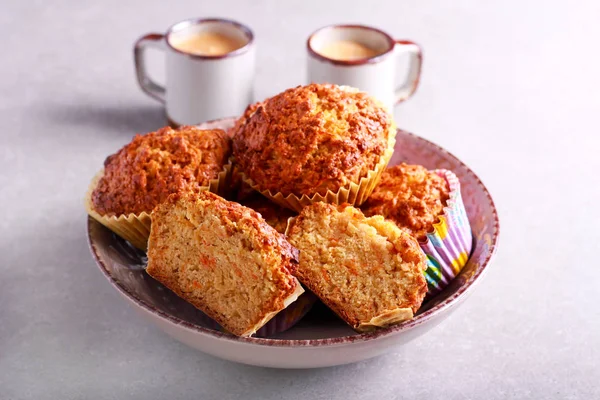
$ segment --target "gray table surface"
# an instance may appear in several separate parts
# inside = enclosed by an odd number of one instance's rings
[[[0,399],[138,399],[305,398],[319,399],[370,398],[600,398],[600,332],[598,250],[600,139],[598,124],[600,80],[598,2],[522,1],[379,1],[197,1],[23,1],[0,3],[0,346]],[[135,132],[149,131],[165,124],[161,107],[139,91],[134,79],[131,45],[141,33],[165,30],[170,23],[193,16],[225,16],[243,21],[254,29],[258,39],[257,98],[263,98],[304,81],[305,38],[315,28],[334,22],[360,22],[381,27],[397,36],[414,39],[425,47],[423,82],[415,97],[397,109],[398,125],[443,145],[471,166],[487,185],[499,206],[502,230],[500,250],[488,275],[469,300],[445,322],[422,337],[379,358],[346,366],[315,370],[274,370],[244,366],[212,358],[173,340],[146,322],[120,298],[95,266],[87,248],[82,198],[89,180],[106,157],[128,141]]]

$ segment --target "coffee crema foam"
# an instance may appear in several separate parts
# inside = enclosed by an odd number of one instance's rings
[[[359,42],[348,40],[336,40],[327,43],[317,51],[320,54],[325,57],[337,60],[344,60],[348,61],[371,58],[380,54],[381,52],[373,49]]]
[[[246,41],[219,33],[206,31],[208,32],[203,32],[195,33],[176,38],[171,39],[170,42],[172,46],[180,51],[196,55],[216,56],[228,54],[242,47],[246,44]]]

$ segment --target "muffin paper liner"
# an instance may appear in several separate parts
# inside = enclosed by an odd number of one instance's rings
[[[92,202],[92,194],[104,173],[103,168],[92,180],[88,188],[84,201],[87,213],[93,218],[124,239],[128,241],[137,248],[146,251],[148,239],[150,234],[151,222],[150,211],[137,214],[133,213],[127,215],[111,216],[104,216],[95,211]],[[207,190],[219,194],[225,193],[229,187],[228,181],[232,167],[231,162],[229,162],[218,175],[217,178],[210,181],[208,186],[200,187],[200,191]]]
[[[443,215],[439,217],[439,221],[433,225],[434,231],[428,234],[425,242],[419,243],[427,258],[427,266],[425,274],[428,285],[428,295],[435,294],[442,290],[461,270],[467,262],[472,248],[472,232],[461,195],[459,180],[455,174],[448,170],[439,169],[432,171],[448,182],[450,193]]]
[[[241,172],[242,178],[249,186],[274,202],[282,206],[293,210],[299,212],[305,207],[317,202],[324,202],[334,204],[339,204],[348,203],[352,205],[358,206],[367,200],[378,183],[382,174],[390,160],[394,151],[395,139],[395,135],[391,135],[388,143],[388,147],[382,156],[379,162],[372,171],[371,171],[357,183],[352,182],[346,187],[341,188],[336,192],[328,191],[324,196],[318,193],[311,196],[303,195],[299,197],[293,194],[290,194],[286,196],[279,192],[273,193],[269,190],[261,190],[258,185],[245,175],[245,173]]]
[[[317,301],[317,297],[311,292],[305,291],[292,303],[278,313],[252,335],[250,336],[266,338],[285,331],[291,328],[303,318],[310,310]],[[228,332],[223,328],[217,322],[204,313],[199,312],[199,321],[205,327],[222,332]]]

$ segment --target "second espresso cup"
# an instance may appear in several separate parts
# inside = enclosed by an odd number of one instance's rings
[[[422,62],[422,52],[420,47],[414,42],[407,40],[395,40],[388,34],[376,28],[360,25],[331,25],[320,29],[313,33],[307,40],[308,61],[308,81],[316,83],[330,83],[355,87],[372,95],[384,103],[392,110],[394,106],[407,99],[416,91],[420,78]],[[406,81],[399,83],[398,78],[400,68],[399,59],[399,54],[409,54],[409,67]]]
[[[152,97],[165,104],[167,117],[171,126],[189,125],[220,118],[241,115],[249,103],[253,102],[253,88],[255,61],[254,37],[250,28],[231,20],[210,18],[185,20],[174,25],[164,34],[155,33],[144,35],[134,45],[134,59],[138,82],[142,90]],[[166,53],[165,84],[161,85],[150,78],[147,72],[144,54],[149,47],[161,49]]]

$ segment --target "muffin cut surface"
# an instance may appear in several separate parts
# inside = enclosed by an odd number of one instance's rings
[[[253,334],[276,314],[297,299],[304,290],[292,273],[297,265],[297,250],[286,241],[284,237],[268,225],[255,211],[224,199],[210,192],[203,192],[199,194],[174,194],[152,212],[152,226],[149,242],[147,272],[181,297],[203,311],[230,332],[239,336],[249,336]]]
[[[427,291],[427,287],[423,272],[425,268],[425,257],[416,240],[382,217],[367,218],[358,209],[346,205],[338,206],[322,203],[317,203],[305,208],[291,225],[288,233],[290,242],[300,250],[300,262],[295,275],[327,305],[359,333],[394,324],[411,318],[420,306]]]

